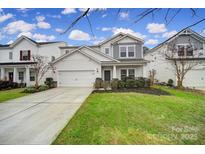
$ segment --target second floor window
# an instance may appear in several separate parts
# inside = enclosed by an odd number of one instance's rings
[[[178,56],[193,56],[193,52],[194,50],[192,45],[178,45]]]
[[[120,46],[119,49],[120,54],[120,58],[134,58],[135,56],[135,49],[134,45],[130,45],[128,46]]]
[[[104,51],[105,49],[105,54],[109,55],[110,53],[110,48],[105,48]]]
[[[181,45],[179,45],[178,48],[178,56],[184,56],[185,54],[185,46]]]
[[[21,50],[20,53],[20,60],[26,60],[24,61],[31,60],[31,54],[30,50]]]
[[[11,52],[9,52],[9,60],[12,60],[13,58],[13,53]]]

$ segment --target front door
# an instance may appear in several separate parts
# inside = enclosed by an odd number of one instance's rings
[[[109,70],[105,70],[104,73],[104,81],[110,81],[111,79],[111,71]]]
[[[9,72],[9,81],[13,82],[13,72]]]

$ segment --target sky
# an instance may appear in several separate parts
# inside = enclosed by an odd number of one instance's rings
[[[129,33],[141,38],[145,41],[145,46],[151,48],[175,34],[185,27],[205,17],[205,9],[196,9],[197,14],[195,17],[190,9],[181,9],[178,15],[167,25],[165,18],[168,9],[161,9],[153,15],[147,16],[135,24],[135,22],[138,18],[140,13],[146,9],[111,9],[107,8],[95,9],[91,9],[88,15],[92,28],[90,28],[89,23],[86,18],[81,19],[76,25],[65,34],[61,34],[75,18],[82,14],[85,9],[76,8],[58,9],[57,8],[53,9],[33,9],[35,8],[27,9],[23,8],[19,9],[12,9],[2,8],[0,11],[0,44],[10,44],[22,35],[29,37],[38,42],[51,41],[65,41],[69,45],[94,45],[120,32]],[[205,22],[191,28],[204,36],[205,34]],[[168,21],[174,16],[178,9],[170,9],[167,19]]]

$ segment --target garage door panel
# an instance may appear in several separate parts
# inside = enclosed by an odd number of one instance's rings
[[[205,88],[205,71],[204,69],[202,70],[192,70],[187,73],[184,80],[184,86],[190,87],[201,88]]]
[[[65,71],[60,71],[58,72],[59,78],[59,86],[62,87],[66,86],[67,87],[92,87],[94,83],[96,77],[95,76],[95,71],[93,70],[69,70]]]

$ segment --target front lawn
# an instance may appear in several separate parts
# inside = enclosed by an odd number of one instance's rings
[[[205,144],[205,96],[195,93],[176,90],[164,87],[157,87],[170,93],[172,95],[164,96],[159,96],[147,94],[133,93],[92,93],[76,114],[53,143],[54,144]]]
[[[21,88],[17,88],[19,89],[6,90],[0,91],[0,103],[6,101],[20,97],[27,95],[29,94],[23,93],[21,92],[25,89]]]

